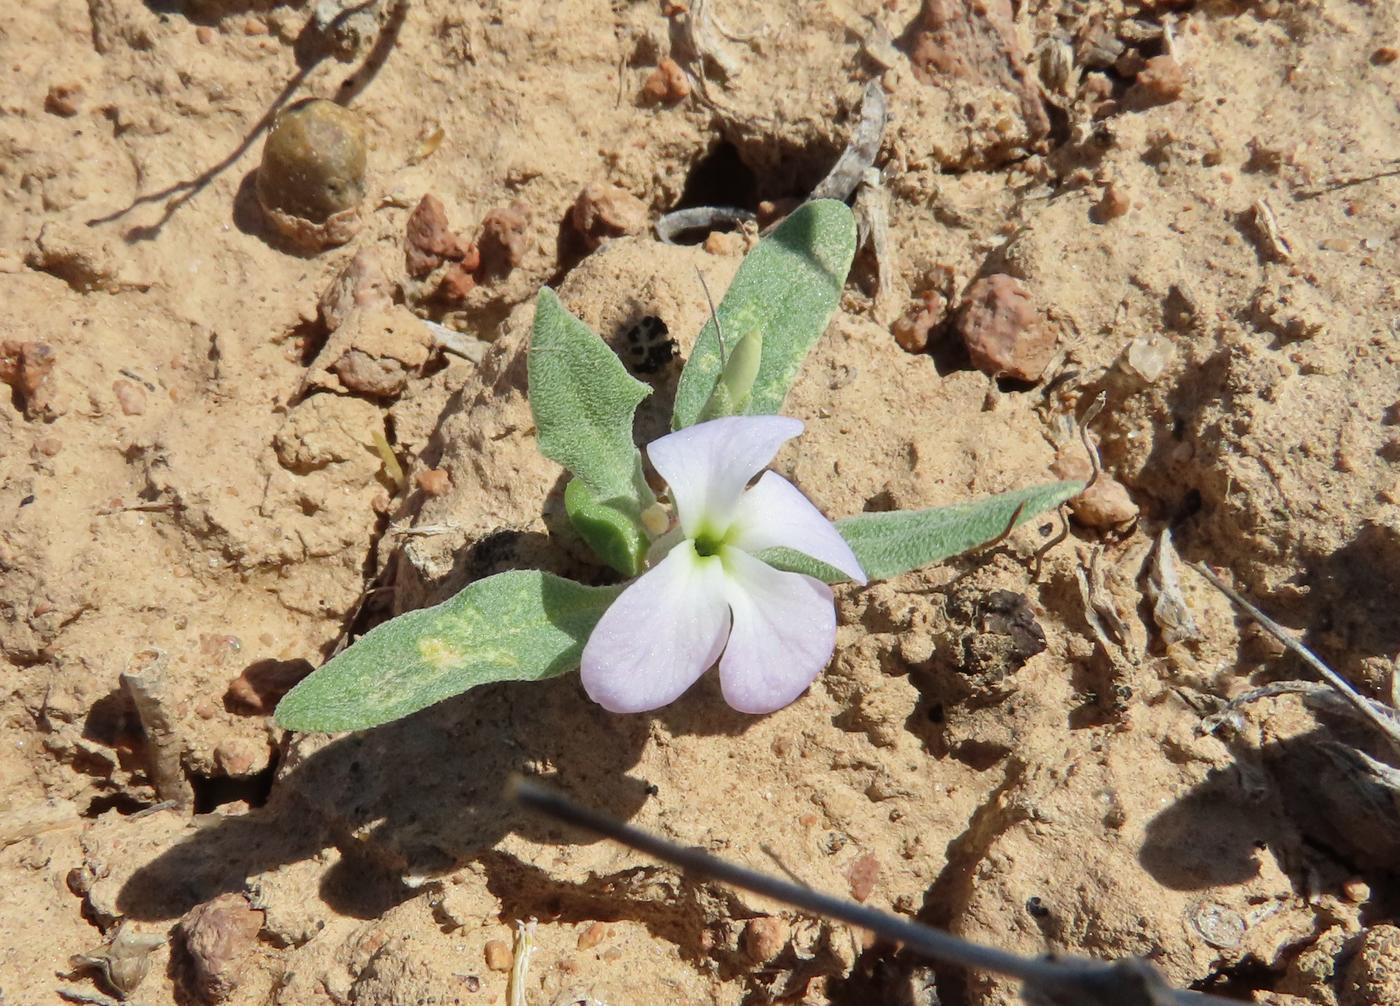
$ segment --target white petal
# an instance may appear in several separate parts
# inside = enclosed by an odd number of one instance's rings
[[[770,463],[783,443],[802,432],[802,421],[782,416],[732,416],[701,423],[664,436],[648,445],[647,453],[657,471],[667,483],[679,520],[688,537],[695,537],[702,528],[721,533],[729,526],[733,509],[749,480]]]
[[[580,664],[583,688],[593,700],[612,712],[639,712],[658,708],[675,700],[717,660],[728,635],[730,616],[724,588],[725,573],[717,558],[701,559],[690,542],[683,542],[670,551],[664,560],[628,587],[607,610],[585,644]]]
[[[731,541],[734,546],[752,554],[773,546],[794,549],[838,569],[860,584],[865,584],[867,579],[853,551],[834,526],[810,501],[802,492],[777,473],[768,471],[741,498],[735,511],[734,524],[737,534]]]
[[[824,668],[834,650],[836,625],[834,603],[830,588],[812,577],[776,570],[736,547],[722,551],[727,573],[726,594],[734,617],[728,645],[720,662],[721,690],[728,705],[747,713],[769,713],[796,700]]]

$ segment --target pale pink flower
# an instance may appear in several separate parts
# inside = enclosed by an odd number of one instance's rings
[[[650,552],[652,567],[622,592],[593,630],[582,654],[582,683],[591,698],[614,713],[653,710],[675,700],[718,660],[722,692],[729,705],[746,713],[768,713],[791,703],[808,687],[829,661],[835,645],[835,610],[831,588],[813,577],[775,569],[756,556],[765,549],[780,547],[796,550],[835,568],[862,584],[866,578],[853,552],[835,528],[794,485],[770,470],[748,489],[748,482],[769,464],[783,443],[802,432],[802,422],[781,416],[735,416],[698,424],[660,438],[646,449],[651,462],[667,484],[679,525],[656,541]]]

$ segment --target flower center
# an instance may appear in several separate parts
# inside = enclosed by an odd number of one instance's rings
[[[729,536],[728,532],[721,533],[710,527],[705,527],[698,532],[693,540],[694,549],[700,557],[711,557],[717,555],[727,542]]]

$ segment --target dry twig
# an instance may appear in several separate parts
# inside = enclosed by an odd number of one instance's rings
[[[1365,720],[1378,728],[1396,750],[1400,752],[1400,720],[1397,720],[1395,711],[1365,698],[1356,689],[1286,630],[1225,583],[1205,563],[1199,562],[1192,566],[1270,634],[1315,670]]]

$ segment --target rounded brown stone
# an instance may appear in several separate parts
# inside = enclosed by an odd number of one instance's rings
[[[319,227],[358,207],[364,197],[367,160],[365,134],[358,115],[346,108],[328,100],[315,99],[295,105],[279,114],[268,135],[256,181],[259,202],[275,221],[278,216],[291,217]]]

